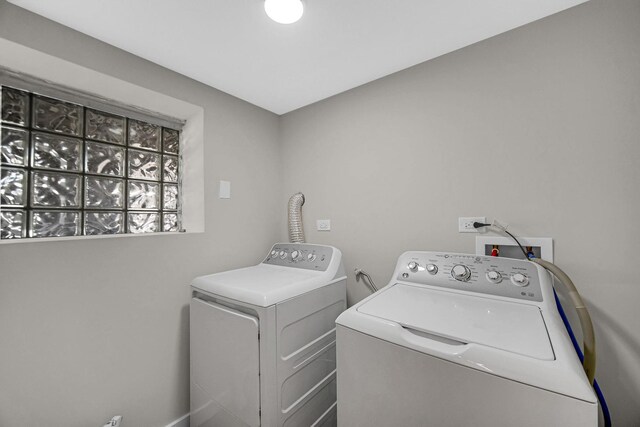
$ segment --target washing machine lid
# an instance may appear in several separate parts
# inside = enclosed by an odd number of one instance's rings
[[[474,343],[542,360],[554,360],[554,354],[545,324],[540,310],[537,306],[438,290],[423,287],[395,284],[360,306],[358,312],[397,323],[406,328],[464,343]]]
[[[207,293],[262,307],[267,307],[310,291],[327,284],[325,272],[262,264],[254,266],[198,277],[191,284],[193,289]]]

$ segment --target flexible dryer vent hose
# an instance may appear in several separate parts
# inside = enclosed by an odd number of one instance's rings
[[[595,341],[595,335],[593,325],[588,311],[585,304],[571,279],[557,266],[549,262],[534,257],[531,261],[540,265],[552,273],[565,287],[579,317],[580,322],[583,335],[583,348],[584,354],[583,367],[590,383],[593,384],[595,375],[596,360]]]
[[[288,218],[289,240],[292,243],[305,243],[305,239],[302,218],[302,207],[305,202],[305,196],[301,193],[297,193],[290,197],[288,205]]]

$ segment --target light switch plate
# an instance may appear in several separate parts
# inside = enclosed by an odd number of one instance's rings
[[[221,180],[219,183],[219,198],[222,199],[230,199],[231,197],[231,185],[230,181],[225,181]]]
[[[320,231],[330,231],[331,229],[331,223],[329,219],[325,219],[321,220],[317,220],[317,230]]]

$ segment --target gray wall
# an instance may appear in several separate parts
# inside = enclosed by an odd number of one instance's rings
[[[282,118],[284,188],[282,203],[294,191],[304,191],[307,201],[304,207],[308,241],[334,244],[344,252],[349,273],[357,266],[371,273],[379,286],[388,283],[399,253],[412,249],[474,252],[474,235],[457,233],[457,217],[483,215],[510,223],[510,230],[526,237],[554,237],[556,262],[572,276],[585,296],[597,326],[600,381],[609,399],[617,426],[640,426],[640,369],[640,332],[637,309],[640,293],[637,269],[640,232],[638,186],[640,182],[640,2],[636,0],[593,1],[288,114]],[[351,303],[368,295],[363,285],[354,281],[352,273],[348,284]],[[313,232],[316,219],[331,218],[332,232]]]
[[[640,232],[640,204],[637,199],[640,120],[640,1],[594,1],[278,118],[274,115],[102,43],[0,1],[0,36],[205,108],[206,233],[198,235],[25,244],[0,247],[0,425],[98,425],[114,413],[123,413],[128,426],[162,426],[188,411],[188,281],[195,276],[255,262],[275,239],[286,239],[284,223],[286,200],[295,191],[304,191],[308,199],[304,209],[309,241],[331,243],[343,249],[349,271],[358,266],[372,273],[379,286],[387,282],[398,255],[409,248],[473,252],[473,236],[457,234],[457,216],[485,215],[506,220],[519,235],[554,237],[557,262],[577,281],[597,322],[599,376],[619,426],[639,425],[640,335],[634,303],[639,300],[636,246]],[[218,179],[232,180],[233,199],[219,200],[216,195]],[[368,292],[350,276],[349,295],[352,303]],[[320,218],[332,218],[332,232],[313,232],[311,225]]]
[[[8,39],[150,89],[201,106],[205,109],[205,172],[206,232],[202,234],[156,237],[36,243],[0,246],[0,426],[99,426],[117,412],[125,416],[125,426],[162,426],[189,412],[188,307],[188,283],[195,276],[256,262],[278,237],[283,225],[280,203],[280,166],[277,116],[232,97],[30,13],[0,0],[0,37]],[[233,199],[217,199],[217,180],[231,180]]]

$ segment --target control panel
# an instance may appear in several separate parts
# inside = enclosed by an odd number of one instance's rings
[[[536,266],[528,261],[505,258],[433,252],[409,252],[401,256],[397,268],[399,272],[397,279],[406,282],[428,285],[519,299],[539,302],[543,300]]]
[[[285,243],[274,245],[263,262],[267,264],[312,270],[321,271],[326,271],[333,255],[333,247],[309,244]]]

